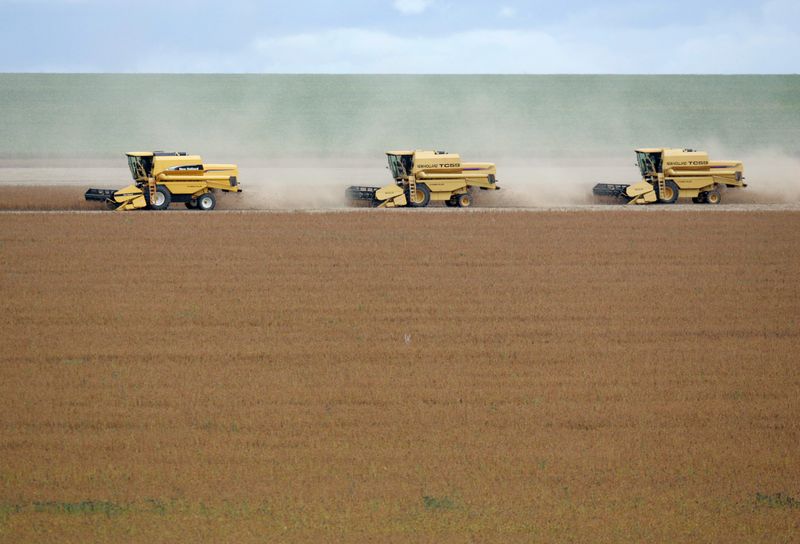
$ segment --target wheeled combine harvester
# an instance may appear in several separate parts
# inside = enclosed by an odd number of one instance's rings
[[[630,204],[642,204],[657,203],[672,204],[682,197],[690,198],[696,203],[720,204],[721,200],[721,189],[728,187],[745,187],[742,161],[710,161],[706,152],[687,149],[654,148],[636,150],[637,161],[643,180],[634,184],[597,184],[593,189],[594,195],[628,199]]]
[[[109,189],[88,189],[85,194],[85,200],[105,202],[110,208],[121,211],[145,208],[156,210],[163,210],[168,208],[171,202],[183,202],[188,209],[211,210],[216,206],[215,191],[230,192],[242,192],[238,182],[238,167],[233,164],[204,164],[200,155],[188,155],[184,152],[157,152],[127,152],[128,163],[134,183],[119,190]]]
[[[440,151],[418,151],[387,151],[389,167],[395,182],[383,187],[351,186],[346,191],[346,200],[353,205],[364,205],[376,207],[425,207],[432,201],[442,201],[449,207],[470,207],[473,203],[473,189],[478,188],[482,190],[498,190],[495,163],[462,163],[459,155]]]

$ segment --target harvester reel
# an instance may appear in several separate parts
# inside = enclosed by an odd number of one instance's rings
[[[214,210],[216,203],[216,199],[213,193],[209,192],[204,194],[197,198],[197,205],[198,209],[205,211]]]

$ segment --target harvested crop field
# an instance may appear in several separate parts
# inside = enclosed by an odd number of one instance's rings
[[[103,210],[102,203],[84,201],[83,195],[88,187],[76,186],[50,186],[0,185],[0,210],[29,210],[33,211],[42,210]]]
[[[366,213],[269,214],[131,213],[0,215],[0,357],[0,540],[7,542],[216,541],[374,541],[774,542],[796,540],[800,526],[800,212],[740,213],[395,213],[380,210]]]

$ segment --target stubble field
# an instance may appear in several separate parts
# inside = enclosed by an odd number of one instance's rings
[[[800,535],[800,213],[626,213],[397,213],[379,210],[365,213],[248,213],[0,214],[0,540],[5,542],[218,541],[255,542],[363,541],[788,542]]]

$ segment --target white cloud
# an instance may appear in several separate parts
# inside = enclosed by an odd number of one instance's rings
[[[614,32],[576,30],[570,27],[553,27],[545,30],[499,29],[480,29],[444,34],[395,34],[387,31],[343,28],[257,39],[248,55],[246,70],[261,72],[310,73],[653,73],[777,73],[798,71],[798,64],[792,53],[800,50],[800,34],[780,28],[768,21],[755,28],[751,23],[729,20],[713,27],[680,25],[663,29],[671,40],[653,40],[648,29],[617,28]]]
[[[393,3],[394,8],[404,14],[418,14],[422,13],[432,4],[432,0],[394,0]]]
[[[658,34],[670,39],[653,39],[653,31],[648,25],[631,27],[612,18],[603,25],[588,24],[597,14],[575,14],[569,21],[536,28],[479,28],[448,33],[407,32],[377,28],[335,28],[255,37],[243,47],[201,52],[164,47],[157,51],[158,66],[165,71],[299,73],[451,74],[456,73],[494,74],[633,73],[655,74],[672,73],[799,73],[800,66],[796,52],[800,50],[800,35],[782,15],[799,11],[791,0],[774,0],[765,4],[755,18],[735,13],[691,24],[684,22],[659,26]],[[152,64],[129,64],[135,72],[152,70]],[[152,57],[151,52],[136,59]]]
[[[419,35],[411,37],[394,35],[383,31],[374,31],[352,28],[259,39],[253,44],[261,66],[259,71],[295,72],[364,73],[551,73],[608,71],[612,66],[611,61],[601,49],[568,42],[560,42],[546,32],[507,30],[477,30],[437,36]]]
[[[513,18],[516,14],[516,9],[512,7],[508,6],[503,6],[498,13],[498,16],[502,18]]]
[[[797,21],[800,16],[800,4],[794,0],[772,0],[767,2],[763,5],[762,10],[765,20],[774,22],[789,21]]]

